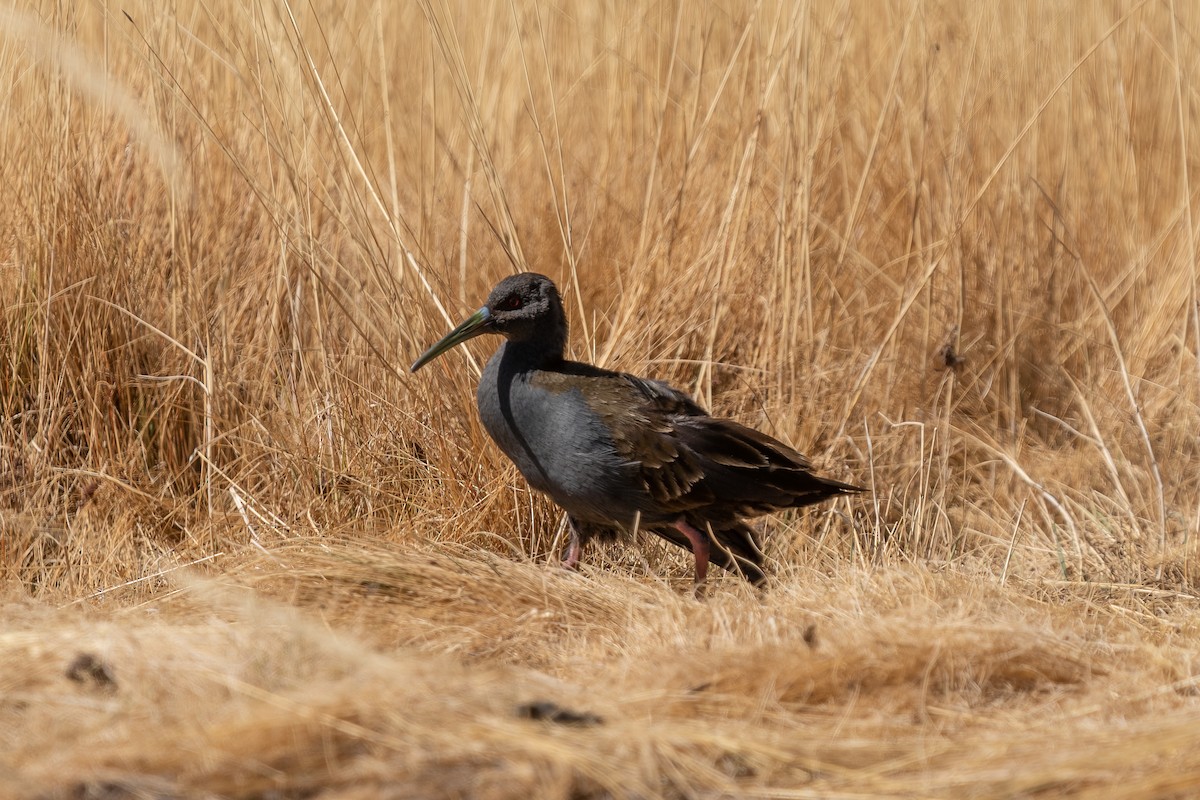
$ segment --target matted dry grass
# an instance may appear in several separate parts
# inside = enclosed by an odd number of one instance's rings
[[[1188,797],[1200,781],[1200,597],[1194,557],[1200,516],[1200,326],[1194,192],[1200,16],[1189,4],[807,3],[247,3],[27,4],[1,16],[0,236],[0,796],[17,798],[336,797]],[[404,367],[504,275],[527,267],[551,275],[565,292],[577,357],[673,381],[711,407],[797,444],[828,474],[869,490],[821,509],[765,520],[773,578],[763,593],[722,575],[700,602],[690,595],[686,558],[651,541],[595,551],[579,574],[555,567],[563,522],[488,442],[473,409],[475,375],[494,342],[477,341],[412,377]]]

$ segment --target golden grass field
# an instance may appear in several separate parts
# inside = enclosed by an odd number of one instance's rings
[[[1189,2],[715,2],[206,0],[19,2],[0,26],[0,798],[834,798],[1191,797],[1200,785],[1200,308],[1195,170],[1200,168],[1200,8]],[[412,376],[406,367],[508,273],[543,271],[564,289],[574,357],[674,382],[711,408],[795,444],[828,476],[867,487],[863,495],[764,520],[772,579],[763,593],[720,573],[695,600],[688,555],[651,540],[594,549],[578,574],[558,568],[564,521],[486,438],[473,405],[477,371],[498,341],[481,338]]]

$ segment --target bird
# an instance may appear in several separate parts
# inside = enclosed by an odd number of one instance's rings
[[[426,350],[411,366],[412,374],[450,349],[482,334],[499,334],[504,340],[481,373],[476,401],[483,426],[532,488],[549,496],[567,515],[571,535],[561,564],[575,570],[588,542],[646,529],[693,554],[696,591],[705,583],[710,562],[759,586],[766,580],[760,535],[745,519],[862,491],[859,487],[815,475],[809,461],[792,447],[766,434],[729,419],[712,416],[689,395],[663,382],[567,359],[568,325],[560,294],[550,278],[530,271],[503,278],[490,293],[484,306]]]

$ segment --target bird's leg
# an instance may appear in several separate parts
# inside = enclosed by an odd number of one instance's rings
[[[570,539],[562,563],[562,567],[566,569],[573,570],[577,568],[583,549],[583,539],[578,522],[572,517],[568,516],[568,520],[570,529]]]
[[[710,543],[706,535],[689,524],[683,516],[670,525],[684,535],[690,542],[695,559],[695,577],[694,581],[697,586],[704,583],[706,578],[710,551]]]
[[[582,552],[582,543],[579,537],[572,532],[570,540],[562,562],[563,569],[573,570],[577,568]]]

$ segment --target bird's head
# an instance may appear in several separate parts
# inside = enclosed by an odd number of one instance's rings
[[[549,351],[557,349],[559,356],[565,346],[566,336],[565,316],[557,289],[550,279],[540,274],[527,272],[510,276],[501,281],[491,292],[485,305],[427,350],[410,368],[414,372],[443,353],[479,335],[486,333],[498,333],[515,342],[544,342]]]

